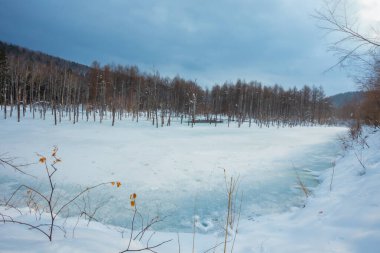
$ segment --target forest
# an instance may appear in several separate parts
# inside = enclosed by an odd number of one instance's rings
[[[90,120],[102,122],[105,117],[112,118],[112,125],[126,117],[131,117],[137,121],[142,117],[152,121],[152,125],[157,127],[171,124],[173,117],[180,118],[181,123],[185,122],[192,125],[196,123],[204,123],[217,124],[223,120],[234,121],[239,126],[245,122],[261,126],[280,125],[294,126],[299,125],[330,124],[334,122],[333,116],[333,109],[330,102],[326,97],[322,87],[306,86],[300,89],[296,88],[285,89],[279,85],[269,86],[264,85],[257,81],[250,81],[238,80],[234,83],[228,82],[221,84],[216,84],[210,88],[205,88],[191,80],[186,80],[178,76],[171,78],[161,76],[157,70],[152,73],[141,72],[136,66],[106,65],[102,66],[99,62],[94,61],[90,67],[71,62],[39,52],[35,52],[21,47],[1,42],[0,47],[0,101],[3,117],[16,117],[19,122],[28,109],[33,114],[33,118],[40,118],[45,119],[46,112],[52,112],[55,125],[66,118],[74,124],[80,120]]]

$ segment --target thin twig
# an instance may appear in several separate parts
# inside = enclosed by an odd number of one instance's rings
[[[235,229],[234,237],[232,243],[231,249],[231,253],[233,252],[234,247],[236,239],[238,232],[239,225],[240,221],[241,212],[242,208],[243,192],[241,194],[241,199],[239,209],[237,223]]]
[[[218,247],[224,244],[224,241],[221,242],[210,248],[203,252],[204,253],[206,253],[217,248]],[[230,242],[229,240],[228,242]]]
[[[27,226],[32,229],[35,229],[39,231],[50,239],[49,234],[48,234],[43,230],[38,227],[28,223],[18,221],[13,219],[7,220],[3,219],[2,222],[7,223],[13,223]]]
[[[354,153],[357,159],[363,168],[364,170],[363,174],[362,172],[361,175],[364,175],[365,174],[367,169],[365,165],[363,164],[362,159],[360,159],[355,151],[354,152]]]
[[[336,166],[335,160],[332,165],[333,165],[332,172],[331,180],[330,185],[330,193],[332,191],[333,177],[334,179],[335,169],[335,164]]]
[[[174,239],[169,239],[171,240],[167,240],[160,243],[152,246],[148,246],[144,248],[138,249],[132,249],[121,251],[120,252],[120,253],[129,252],[138,252],[146,250],[154,252],[152,249],[154,249],[173,240]]]
[[[127,252],[129,250],[131,243],[133,235],[134,229],[134,223],[136,214],[136,210],[137,210],[135,207],[132,220],[132,224],[131,229],[130,236],[127,248]]]
[[[95,188],[99,187],[103,185],[109,184],[112,182],[104,182],[106,183],[101,183],[91,187],[88,187],[83,190],[79,193],[73,198],[67,202],[56,212],[55,216],[57,216],[63,209],[69,205],[78,198],[85,193]]]
[[[13,161],[16,158],[1,158],[0,156],[0,166],[1,164],[4,168],[6,165],[25,175],[35,178],[37,178],[36,177],[20,169],[21,167],[25,167],[33,164],[35,163],[23,164],[14,164]]]
[[[309,191],[302,181],[299,175],[297,170],[294,165],[293,163],[294,172],[295,171],[298,184],[300,186],[306,197],[307,198],[309,197],[310,193]]]
[[[181,253],[181,249],[180,240],[179,234],[177,231],[177,237],[178,249],[178,253]]]

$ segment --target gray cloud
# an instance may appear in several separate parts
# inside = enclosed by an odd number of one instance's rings
[[[0,39],[89,65],[94,59],[104,63],[137,64],[143,71],[152,71],[153,67],[165,75],[173,76],[177,74],[189,79],[196,79],[201,85],[210,86],[215,82],[234,81],[239,77],[246,80],[258,80],[268,84],[278,83],[287,86],[302,86],[306,84],[322,85],[328,94],[354,89],[352,82],[342,72],[334,71],[323,75],[323,71],[335,63],[335,59],[325,51],[326,43],[310,15],[317,6],[317,1],[309,0],[194,0],[190,1],[158,0],[113,0],[109,1],[95,0],[67,0],[63,1],[53,0],[26,1],[20,0],[0,0]]]

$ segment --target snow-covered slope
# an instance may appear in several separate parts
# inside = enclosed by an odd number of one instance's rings
[[[358,143],[352,143],[352,147],[342,157],[337,159],[330,192],[331,179],[333,172],[333,168],[324,174],[324,180],[313,197],[309,199],[305,208],[298,209],[286,214],[262,217],[251,223],[247,222],[242,225],[235,252],[283,252],[336,252],[345,253],[351,252],[376,253],[380,251],[380,131],[366,129],[363,135],[369,147]],[[359,163],[362,162],[366,169]]]

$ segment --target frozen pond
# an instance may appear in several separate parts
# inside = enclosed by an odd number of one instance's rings
[[[138,209],[143,215],[152,217],[158,214],[166,217],[165,222],[159,224],[156,229],[168,231],[191,231],[193,216],[199,216],[198,232],[217,231],[224,216],[227,203],[223,169],[230,175],[240,176],[240,188],[244,195],[242,213],[243,219],[253,219],[259,215],[286,211],[295,206],[302,206],[305,198],[298,186],[295,168],[306,185],[311,188],[317,186],[320,172],[330,167],[339,150],[337,136],[344,133],[345,128],[326,127],[264,128],[243,126],[239,128],[222,124],[216,127],[201,123],[193,128],[174,122],[172,126],[156,129],[148,122],[142,121],[138,123],[127,120],[118,123],[113,128],[107,120],[103,124],[88,122],[80,122],[73,126],[69,121],[53,127],[52,121],[33,120],[25,120],[18,124],[14,119],[5,121],[0,119],[0,153],[8,152],[29,162],[38,160],[35,152],[48,155],[55,144],[59,147],[59,155],[63,160],[56,175],[56,182],[63,190],[62,197],[76,191],[81,187],[89,186],[101,182],[118,180],[123,183],[122,188],[104,187],[94,192],[90,197],[102,205],[97,214],[98,218],[107,223],[124,226],[128,226],[131,214],[129,210],[129,193],[136,192]],[[16,187],[14,172],[1,169],[0,190],[4,192]],[[24,178],[39,187],[45,187],[40,182],[45,179],[41,165],[37,164],[29,167],[28,172],[38,175],[40,181]]]

